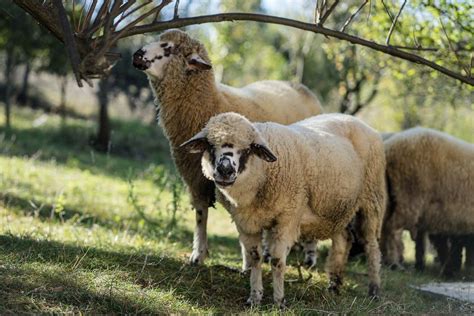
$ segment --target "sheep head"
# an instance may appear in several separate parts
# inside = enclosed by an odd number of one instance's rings
[[[204,129],[180,146],[191,152],[202,154],[202,166],[204,175],[221,187],[226,187],[234,184],[238,177],[243,177],[247,170],[246,166],[250,159],[255,156],[267,162],[275,162],[277,158],[268,147],[265,141],[252,123],[242,115],[232,112],[219,114],[211,118]]]
[[[178,30],[170,30],[163,33],[160,37],[158,41],[146,45],[135,52],[133,56],[133,63],[134,67],[145,72],[150,77],[160,80],[169,75],[167,71],[172,64],[173,73],[172,76],[184,76],[212,69],[207,52],[202,44],[198,41],[191,38],[185,32]]]

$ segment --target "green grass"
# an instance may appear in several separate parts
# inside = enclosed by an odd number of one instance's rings
[[[211,211],[209,225],[211,257],[204,267],[193,267],[186,265],[192,238],[193,215],[187,197],[172,170],[166,142],[157,127],[127,122],[114,121],[113,146],[109,154],[100,154],[91,150],[87,141],[94,132],[94,122],[69,119],[66,126],[62,126],[59,118],[25,110],[14,110],[12,132],[0,131],[3,136],[0,146],[0,314],[35,313],[135,313],[158,314],[181,313],[279,313],[271,306],[271,276],[268,266],[264,270],[265,296],[263,307],[248,309],[244,307],[249,285],[248,277],[235,272],[240,266],[240,253],[235,230],[228,215],[220,208]],[[364,262],[356,261],[349,265],[342,295],[336,296],[326,291],[327,279],[324,273],[313,272],[310,281],[299,282],[296,266],[299,254],[290,256],[286,288],[289,314],[312,313],[352,313],[356,314],[379,313],[474,313],[474,305],[449,299],[427,295],[414,290],[409,286],[440,279],[434,268],[421,275],[409,269],[405,272],[383,270],[383,294],[380,300],[372,301],[366,297],[367,280]],[[322,271],[324,258],[318,263],[318,271]],[[408,253],[408,260],[413,260],[413,253]],[[327,242],[323,247],[323,254],[328,246]]]

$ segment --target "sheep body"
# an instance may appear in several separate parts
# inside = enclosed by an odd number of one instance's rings
[[[225,113],[211,118],[205,129],[188,142],[185,147],[203,135],[212,149],[204,152],[202,162],[204,175],[217,182],[218,198],[230,213],[239,231],[241,243],[251,261],[251,288],[250,303],[257,304],[262,297],[261,270],[261,235],[264,229],[270,233],[269,243],[274,281],[274,301],[280,305],[283,301],[283,276],[288,250],[299,237],[305,240],[333,239],[333,243],[327,268],[336,289],[342,282],[342,273],[347,257],[350,237],[345,229],[359,209],[362,219],[362,230],[369,261],[370,294],[376,294],[380,284],[379,270],[380,266],[380,255],[378,244],[385,205],[385,164],[382,140],[378,133],[354,117],[339,114],[321,115],[287,126],[274,123],[251,123],[243,116],[233,113]],[[232,185],[223,187],[217,181],[214,163],[232,157],[235,168],[242,169]],[[276,162],[269,163],[257,158],[258,154],[249,154],[253,148],[267,147],[279,158]],[[229,145],[231,151],[218,156]]]
[[[383,248],[386,253],[386,259],[389,264],[397,264],[400,256],[396,240],[403,229],[407,229],[418,240],[417,244],[424,243],[426,233],[445,234],[474,234],[474,167],[474,145],[468,143],[441,132],[425,128],[415,128],[396,134],[384,142],[387,162],[387,177],[390,199],[389,208],[384,226],[383,239]],[[424,255],[424,251],[420,250],[417,257]],[[416,258],[419,263],[422,258]]]
[[[236,88],[216,83],[206,49],[200,42],[190,37],[184,32],[177,30],[168,30],[161,35],[159,42],[148,45],[141,49],[134,64],[141,69],[148,67],[145,71],[149,78],[150,84],[160,106],[159,122],[170,142],[173,159],[179,172],[190,191],[192,205],[196,211],[196,225],[193,246],[193,252],[190,259],[192,263],[203,263],[208,251],[206,227],[207,221],[208,207],[213,205],[215,200],[214,185],[201,174],[200,159],[178,148],[180,144],[203,128],[206,122],[215,114],[230,111],[242,113],[253,121],[272,121],[288,124],[322,112],[318,99],[303,85],[279,81],[260,81],[241,88]]]

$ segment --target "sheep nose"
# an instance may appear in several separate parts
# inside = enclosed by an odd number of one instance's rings
[[[221,176],[225,178],[228,177],[234,173],[234,170],[231,163],[229,159],[225,158],[219,162],[219,163],[216,169]]]
[[[149,65],[149,63],[143,58],[145,53],[145,51],[141,49],[138,49],[133,55],[133,57],[132,62],[134,67],[142,71],[148,69]]]

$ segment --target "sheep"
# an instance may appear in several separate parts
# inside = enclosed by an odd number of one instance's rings
[[[170,143],[171,153],[178,171],[188,187],[191,197],[191,203],[196,212],[196,223],[193,241],[193,250],[189,261],[194,264],[202,264],[208,254],[207,233],[208,208],[215,204],[214,184],[201,174],[200,160],[179,148],[180,144],[203,128],[205,124],[213,115],[228,111],[235,111],[243,114],[253,121],[273,121],[285,124],[289,124],[310,116],[322,113],[320,102],[304,85],[280,81],[261,81],[250,84],[242,88],[236,88],[215,82],[212,66],[205,47],[197,40],[180,30],[169,30],[161,34],[158,41],[147,45],[135,52],[132,63],[136,68],[145,72],[148,77],[151,88],[159,105],[159,123],[163,129]]]
[[[286,265],[286,257],[293,243],[300,238],[304,240],[321,240],[331,238],[334,243],[329,255],[327,267],[331,282],[330,289],[338,291],[342,283],[342,273],[347,259],[349,236],[346,227],[359,210],[361,235],[364,239],[366,252],[368,256],[369,295],[378,296],[380,285],[380,253],[378,244],[385,207],[385,163],[382,139],[377,132],[356,118],[341,114],[324,114],[286,126],[271,122],[263,123],[252,123],[242,115],[235,113],[223,113],[211,118],[204,129],[182,144],[182,148],[194,153],[201,153],[202,173],[216,184],[218,200],[226,207],[236,225],[243,250],[250,259],[251,270],[250,275],[251,290],[248,304],[255,305],[260,303],[263,293],[261,264],[262,260],[262,231],[267,230],[270,235],[269,242],[273,280],[273,301],[280,306],[284,306],[284,272]]]
[[[425,238],[427,233],[453,235],[474,233],[474,166],[474,145],[455,138],[447,134],[430,129],[418,127],[401,132],[384,141],[387,163],[387,180],[389,191],[389,205],[384,223],[381,246],[388,264],[395,265],[400,265],[400,251],[398,244],[403,229],[409,230],[417,245],[417,269],[423,268]]]

